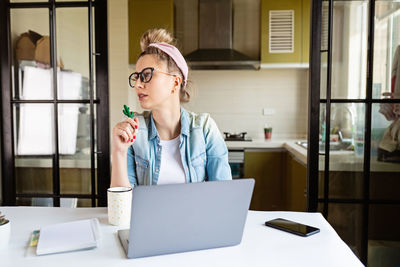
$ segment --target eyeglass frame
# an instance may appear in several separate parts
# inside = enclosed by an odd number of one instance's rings
[[[142,83],[146,83],[150,82],[153,76],[154,71],[155,71],[168,75],[175,77],[178,75],[162,71],[153,67],[147,67],[143,69],[139,72],[133,72],[129,77],[129,84],[131,88],[135,88],[134,84],[132,85],[131,81],[133,80],[132,77],[134,74],[136,78],[137,77],[134,81],[136,85],[136,81],[140,79],[140,80]],[[143,76],[143,72],[150,69],[151,71],[151,75],[149,80],[147,81],[145,81],[145,77]]]

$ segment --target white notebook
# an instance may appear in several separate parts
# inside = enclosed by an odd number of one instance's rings
[[[94,219],[81,220],[51,225],[40,228],[40,233],[38,241],[36,254],[41,255],[73,251],[98,247],[100,240],[100,227],[98,219],[94,217]]]

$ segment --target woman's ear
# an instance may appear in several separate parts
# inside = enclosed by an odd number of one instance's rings
[[[182,80],[182,78],[181,77],[177,75],[178,76],[175,76],[174,86],[175,90],[179,90],[181,86]]]

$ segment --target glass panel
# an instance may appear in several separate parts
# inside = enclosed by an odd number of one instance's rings
[[[13,104],[14,126],[15,154],[19,156],[34,155],[52,155],[54,152],[54,141],[53,134],[54,136],[53,127],[54,123],[53,108],[53,104]]]
[[[49,197],[37,197],[29,198],[21,197],[17,197],[16,200],[16,205],[19,206],[36,206],[49,207],[53,207],[53,198]]]
[[[10,3],[14,3],[29,2],[43,2],[45,3],[50,1],[48,0],[10,0]]]
[[[322,52],[321,55],[321,64],[320,83],[320,99],[326,99],[327,95],[327,86],[328,64],[328,52]]]
[[[337,170],[363,171],[364,142],[365,126],[365,104],[361,103],[333,103],[331,106],[331,117],[330,140],[330,157],[332,170],[339,169]],[[339,166],[334,166],[337,163],[343,164]]]
[[[18,197],[17,200],[17,205],[26,206],[34,206],[49,207],[53,207],[53,198],[49,197],[45,198],[41,197],[26,198],[22,198]],[[60,207],[69,208],[75,208],[77,207],[78,199],[76,198],[60,198]]]
[[[53,167],[52,154],[54,153],[53,122],[53,104],[14,104],[13,108],[14,130],[14,143],[16,175],[16,184],[18,193],[52,193],[52,165]]]
[[[60,198],[60,207],[69,208],[77,208],[78,198]]]
[[[317,208],[317,212],[323,213],[324,204],[322,203],[318,203]]]
[[[329,222],[343,240],[352,250],[357,256],[360,256],[361,247],[362,225],[362,205],[358,204],[343,204],[329,203],[328,214],[328,220]]]
[[[325,176],[324,172],[325,168],[325,158],[324,153],[326,152],[322,149],[319,149],[319,163],[318,162],[319,168],[319,172],[318,195],[319,199],[324,197],[324,192]],[[320,107],[319,134],[319,148],[321,147],[322,142],[322,138],[326,139],[325,138],[325,131],[326,123],[325,125],[326,109],[326,104],[322,103],[321,102]]]
[[[400,153],[399,144],[396,137],[395,129],[399,122],[398,120],[394,121],[388,116],[387,111],[388,109],[393,107],[394,104],[372,104],[372,118],[371,141],[371,173],[370,192],[372,200],[373,199],[400,200],[400,195],[398,192],[397,188],[400,188]]]
[[[52,162],[51,158],[15,158],[16,191],[18,193],[42,193],[53,194],[53,174],[51,166]],[[50,165],[50,169],[44,165]]]
[[[368,266],[399,266],[400,262],[400,228],[397,226],[400,219],[400,205],[370,205],[369,212],[368,251]]]
[[[331,108],[330,152],[329,173],[329,198],[363,198],[363,180],[364,174],[363,170],[364,162],[363,150],[364,146],[364,118],[365,114],[364,107],[365,104],[357,103],[332,103]]]
[[[397,1],[376,1],[375,8],[375,26],[374,49],[374,53],[373,88],[373,98],[400,98],[400,71],[400,7],[400,3]]]
[[[332,48],[332,65],[331,98],[338,98],[347,99],[358,98],[365,98],[366,92],[366,72],[368,25],[368,1],[334,1],[333,12],[333,29]]]
[[[93,53],[92,58],[92,70],[93,88],[93,98],[96,99],[97,99],[97,93],[96,87],[97,89],[96,76],[96,53],[95,30],[95,26],[94,28],[95,22],[95,9],[93,6],[92,11],[92,26],[93,24],[92,31],[92,49]],[[88,84],[88,93],[87,98],[90,99],[90,88]]]
[[[97,134],[98,130],[97,121],[97,114],[100,114],[98,109],[98,105],[95,104],[94,107],[94,147],[95,151],[92,153],[94,153],[95,167],[95,185],[94,185],[96,189],[95,191],[97,191],[94,193],[98,194],[97,188],[98,178],[97,166],[98,154],[94,152],[98,152],[98,143]]]
[[[58,109],[59,119],[59,142],[60,164],[60,177],[61,193],[78,194],[91,194],[91,177],[90,136],[90,104],[60,104]]]
[[[49,13],[48,9],[10,9],[10,24],[12,49],[13,53],[11,70],[12,74],[12,97],[15,99],[52,99],[53,95],[52,78],[52,71],[49,67],[50,58],[49,31]]]
[[[29,198],[16,197],[16,206],[32,206],[32,200],[33,199]]]
[[[37,197],[33,197],[32,200],[32,206],[50,207],[53,207],[53,198],[45,198]]]
[[[89,41],[88,18],[88,8],[60,8],[56,10],[57,26],[57,54],[61,67],[65,71],[61,71],[59,78],[58,97],[60,99],[89,99]]]
[[[77,207],[92,207],[92,201],[91,199],[87,199],[79,198],[77,203]],[[96,202],[97,204],[97,199]]]
[[[88,2],[88,0],[56,0],[56,2],[83,2],[81,1],[85,2]]]
[[[321,50],[326,51],[324,50],[328,50],[328,45],[329,17],[329,1],[327,1],[323,0],[322,3],[321,30]]]
[[[354,103],[331,103],[331,110],[329,160],[329,198],[362,198],[363,180],[363,154],[364,122],[364,104]],[[323,171],[325,168],[325,129],[326,105],[321,103],[320,110],[320,133],[321,139],[319,143],[319,197],[322,198],[324,193],[325,175]]]

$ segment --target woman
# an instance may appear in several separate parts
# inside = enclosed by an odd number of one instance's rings
[[[179,50],[173,45],[174,39],[165,29],[152,29],[143,34],[140,41],[142,52],[138,58],[135,71],[130,77],[130,85],[135,88],[142,109],[151,109],[133,120],[129,118],[115,125],[112,134],[112,172],[111,187],[122,186],[151,185],[198,182],[216,180],[232,180],[231,171],[228,162],[228,152],[224,141],[215,123],[208,114],[197,114],[187,111],[181,107],[181,102],[188,102],[190,97],[187,89],[188,67],[186,62]]]

